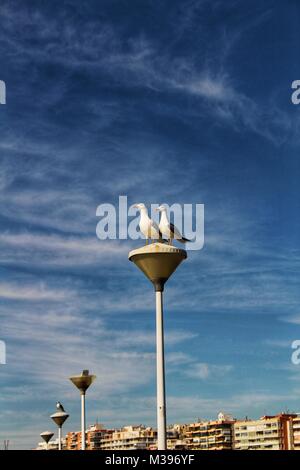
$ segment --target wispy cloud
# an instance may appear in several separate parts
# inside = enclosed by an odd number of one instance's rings
[[[112,258],[117,258],[123,255],[125,259],[130,247],[125,243],[121,243],[114,241],[99,241],[96,236],[92,237],[84,237],[39,234],[29,233],[11,233],[8,232],[0,234],[0,244],[3,248],[1,258],[3,264],[16,264],[14,263],[37,265],[41,267],[46,265],[51,266],[92,266],[110,262]]]
[[[173,57],[166,48],[159,51],[156,44],[151,39],[141,35],[123,40],[109,22],[89,21],[79,33],[71,17],[65,18],[65,12],[61,13],[64,21],[47,18],[47,28],[42,27],[45,23],[42,11],[34,9],[23,11],[17,15],[7,3],[1,13],[3,27],[2,40],[6,45],[7,51],[14,55],[14,60],[23,62],[32,58],[43,63],[60,63],[74,68],[99,69],[106,75],[122,77],[125,85],[150,88],[160,93],[176,92],[189,94],[204,101],[206,108],[215,118],[237,130],[248,129],[278,145],[292,138],[295,130],[295,123],[285,111],[271,101],[263,105],[242,91],[239,86],[226,70],[224,50],[230,42],[228,33],[223,45],[218,41],[219,52],[215,53],[216,57],[201,61],[200,66],[195,63],[194,57]],[[194,116],[201,115],[203,111],[201,102],[195,101],[193,109]],[[185,25],[195,13],[195,10],[208,3],[204,1],[203,5],[192,5],[190,13],[186,17]],[[18,30],[22,32],[20,36],[11,35],[13,30],[18,23]],[[269,17],[263,9],[259,17],[266,21]],[[238,33],[234,31],[235,37],[243,34],[243,29]],[[45,47],[36,46],[40,41]],[[35,42],[30,41],[31,36],[35,38]],[[221,64],[217,57],[221,56]]]
[[[222,377],[228,373],[233,369],[233,365],[219,365],[203,363],[195,363],[188,368],[185,372],[186,375],[191,378],[204,380],[217,378]]]
[[[4,283],[0,282],[0,297],[7,299],[17,300],[32,301],[61,301],[75,294],[69,291],[62,289],[52,289],[47,287],[42,283],[35,285],[20,286],[19,284],[14,284]]]

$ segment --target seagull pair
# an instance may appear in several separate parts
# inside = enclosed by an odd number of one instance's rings
[[[168,240],[170,245],[171,245],[174,238],[180,242],[185,243],[189,241],[189,240],[185,238],[173,224],[169,222],[167,214],[167,210],[165,206],[161,205],[156,210],[160,212],[161,214],[159,225],[149,217],[147,208],[143,203],[139,203],[132,206],[136,208],[140,211],[140,219],[139,226],[141,232],[145,237],[147,245],[149,239],[154,240],[158,240],[162,241],[162,235],[166,236]]]

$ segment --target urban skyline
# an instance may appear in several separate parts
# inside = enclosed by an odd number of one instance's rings
[[[299,42],[299,2],[268,0],[177,0],[162,2],[130,0],[70,0],[43,2],[32,0],[2,0],[0,11],[0,81],[5,84],[5,104],[0,105],[0,345],[6,345],[6,364],[0,363],[0,443],[9,438],[11,449],[32,449],[57,400],[65,404],[70,417],[65,425],[65,432],[79,427],[80,407],[78,393],[66,378],[88,368],[97,378],[87,397],[87,423],[98,418],[112,428],[127,422],[145,422],[155,427],[155,313],[152,288],[128,260],[129,251],[144,244],[143,240],[98,240],[96,209],[101,204],[118,205],[119,196],[126,196],[129,204],[204,204],[204,249],[191,252],[167,287],[165,297],[167,423],[194,420],[196,411],[206,420],[220,409],[239,416],[259,417],[286,409],[300,411],[300,365],[292,362],[292,343],[300,338],[299,241],[299,179],[300,106],[292,102],[293,83],[300,78],[299,62],[296,55]]]
[[[215,419],[206,421],[199,419],[195,422],[170,424],[167,429],[167,450],[212,450],[300,450],[300,414],[288,412],[263,416],[256,420],[248,417],[237,419],[220,411]],[[126,425],[117,429],[108,429],[103,424],[95,423],[86,429],[86,450],[102,451],[139,450],[157,450],[157,429],[143,425]],[[63,437],[63,450],[75,451],[81,449],[81,431],[70,431]],[[53,438],[49,445],[40,441],[35,450],[57,450],[58,440]]]

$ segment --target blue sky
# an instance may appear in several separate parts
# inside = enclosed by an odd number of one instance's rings
[[[88,422],[102,421],[107,427],[143,423],[155,426],[155,367],[153,293],[150,285],[126,258],[132,243],[125,241],[99,241],[96,237],[96,207],[103,202],[117,204],[119,195],[127,195],[129,203],[205,203],[205,247],[192,253],[166,288],[165,302],[167,392],[168,422],[190,422],[199,418],[214,418],[220,409],[239,418],[289,410],[300,411],[300,369],[291,363],[291,341],[300,338],[299,279],[299,185],[300,109],[291,103],[291,82],[300,78],[298,55],[300,8],[297,1],[254,0],[142,1],[2,1],[0,11],[0,79],[7,83],[7,104],[0,106],[0,260],[0,338],[7,344],[7,364],[0,366],[0,441],[10,438],[13,449],[34,447],[42,430],[54,428],[48,419],[59,399],[71,415],[64,430],[79,429],[79,396],[66,377],[88,367],[98,378],[88,395]]]

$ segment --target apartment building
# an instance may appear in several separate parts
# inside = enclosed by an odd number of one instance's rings
[[[39,442],[35,450],[58,450],[59,444],[57,439],[53,440],[52,442],[52,440],[48,443],[48,447],[45,441]],[[66,440],[64,439],[62,439],[62,447],[64,451],[66,448]]]
[[[81,446],[81,432],[74,431],[72,432],[67,433],[66,438],[66,446],[67,450],[80,450]]]
[[[213,421],[201,421],[187,425],[184,435],[187,444],[187,448],[191,450],[231,450],[233,447],[233,428],[234,420],[229,416],[219,413],[217,420]]]
[[[178,450],[178,451],[187,449],[187,442],[185,438],[185,432],[187,425],[183,424],[176,424],[174,425],[169,425],[167,429],[167,449],[170,450]],[[154,443],[149,446],[149,450],[153,451],[157,450],[157,441],[154,442],[156,443]]]
[[[97,425],[90,426],[90,427],[87,433],[87,448],[90,450],[101,450],[102,448],[102,440],[104,437],[109,435],[113,433],[113,430],[108,430],[103,428],[103,426],[96,424]]]
[[[281,413],[275,416],[264,416],[257,420],[250,420],[238,421],[234,423],[234,450],[293,450],[293,419],[297,415]]]
[[[157,436],[157,432],[153,428],[149,427],[145,427],[140,425],[141,426],[126,426],[120,429],[111,431],[107,433],[104,433],[101,437],[101,450],[136,450],[149,449],[153,446],[156,446]]]
[[[168,427],[167,432],[167,449],[170,450],[186,450],[187,448],[187,441],[185,437],[186,429],[187,429],[187,425],[183,424],[176,424]]]
[[[298,414],[293,418],[292,422],[292,426],[293,444],[293,450],[300,450],[300,414]]]
[[[104,429],[102,425],[97,423],[97,424],[92,425],[87,429],[86,434],[86,450],[101,450],[102,435],[103,436],[113,432],[112,431]],[[66,450],[81,450],[81,431],[76,431],[74,432],[69,432],[66,436]]]
[[[238,421],[220,412],[216,421],[200,421],[195,423],[170,425],[167,430],[167,449],[172,450],[264,450],[300,450],[300,414],[283,413],[273,416],[264,416],[257,420],[244,419]],[[89,427],[86,432],[86,450],[157,450],[157,433],[154,428],[142,426],[128,426],[118,429],[105,429],[102,425],[97,423]],[[69,432],[63,440],[63,450],[81,450],[81,432]],[[58,450],[58,439],[49,442],[48,450]],[[46,450],[46,442],[40,442],[36,450]]]

